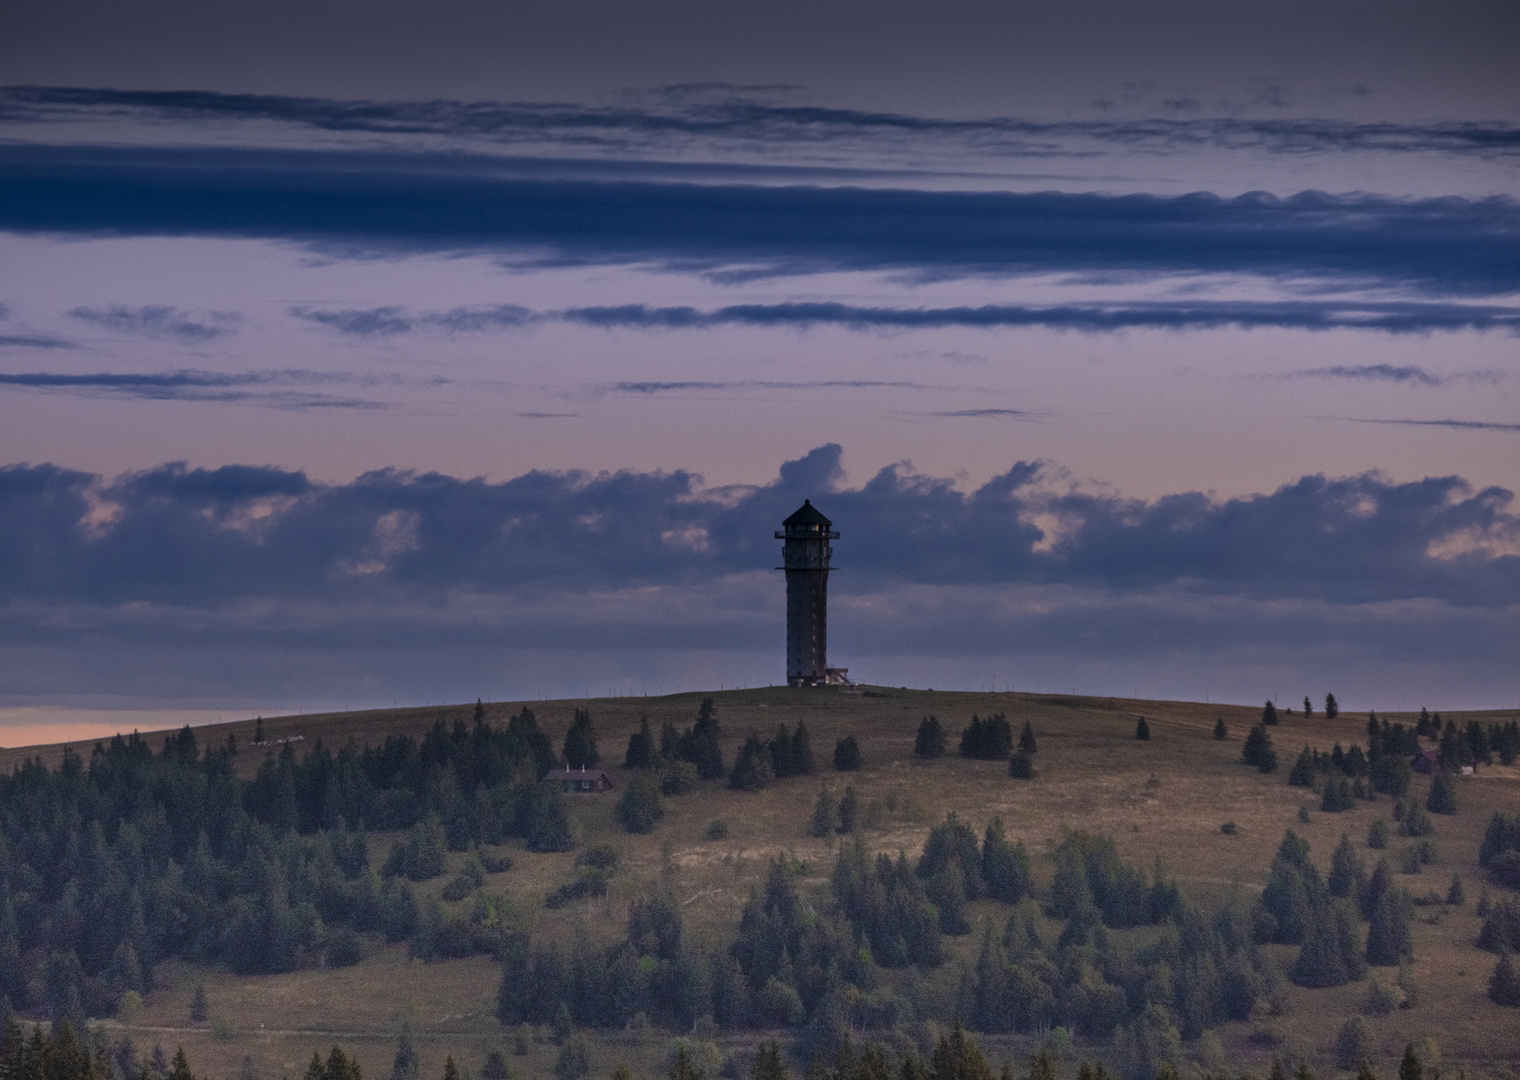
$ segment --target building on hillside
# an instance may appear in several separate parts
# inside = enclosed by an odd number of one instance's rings
[[[1421,749],[1414,757],[1411,762],[1411,767],[1414,772],[1431,776],[1439,770],[1439,755],[1435,749]]]
[[[846,668],[832,668],[827,665],[827,583],[832,553],[831,540],[839,538],[840,533],[832,531],[830,520],[805,500],[804,505],[783,521],[783,530],[775,533],[775,538],[784,540],[783,557],[787,594],[787,685],[792,686],[851,685]]]
[[[611,790],[615,785],[605,770],[599,768],[583,769],[552,769],[546,773],[544,779],[561,784],[565,792],[575,794],[595,794]]]

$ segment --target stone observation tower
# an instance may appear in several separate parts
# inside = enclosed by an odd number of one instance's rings
[[[787,682],[789,686],[812,686],[848,683],[846,669],[827,668],[826,647],[827,584],[832,552],[830,541],[839,537],[839,533],[831,531],[831,521],[807,502],[783,522],[783,530],[775,533],[775,538],[784,540],[783,555],[787,594]]]

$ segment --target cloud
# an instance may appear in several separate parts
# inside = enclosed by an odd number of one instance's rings
[[[937,412],[929,414],[936,417],[955,418],[995,418],[1036,419],[1048,414],[1038,411],[995,408],[982,408]]]
[[[1444,427],[1461,430],[1506,431],[1507,432],[1520,431],[1520,424],[1457,420],[1453,419],[1435,420],[1403,419],[1377,419],[1349,418],[1359,423]]]
[[[133,308],[113,305],[107,308],[76,307],[67,313],[70,317],[116,333],[128,333],[192,343],[208,342],[232,334],[243,320],[238,313],[217,311],[198,318],[170,306],[156,305]]]
[[[832,302],[805,302],[730,305],[705,311],[689,306],[653,307],[641,304],[587,307],[537,312],[514,305],[410,314],[398,306],[348,311],[292,309],[293,316],[355,336],[392,336],[436,326],[454,332],[513,330],[552,321],[609,330],[701,330],[731,326],[804,329],[828,325],[856,331],[1041,328],[1086,333],[1109,333],[1133,329],[1283,328],[1316,331],[1355,329],[1399,334],[1463,331],[1520,331],[1520,309],[1494,305],[1403,302],[1263,301],[1171,301],[1038,306],[1002,304],[935,308],[861,306]],[[1371,365],[1316,368],[1281,377],[1393,379],[1400,382],[1432,377],[1417,368]]]
[[[34,348],[53,349],[70,349],[75,348],[74,344],[65,340],[45,335],[22,335],[0,335],[0,347]]]
[[[170,401],[221,402],[296,411],[319,409],[384,409],[384,404],[364,399],[309,392],[244,389],[287,383],[307,384],[348,380],[341,376],[294,370],[235,373],[231,374],[189,370],[162,373],[102,373],[80,374],[36,373],[0,374],[0,387],[90,396],[105,396]]]
[[[820,106],[776,100],[792,87],[691,83],[668,87],[612,105],[446,100],[357,100],[184,91],[140,91],[104,88],[13,86],[0,89],[0,117],[15,123],[133,117],[149,123],[218,124],[243,121],[278,124],[330,134],[342,132],[399,137],[439,136],[484,140],[505,145],[546,143],[601,149],[707,147],[761,145],[815,148],[879,144],[890,149],[908,141],[927,151],[954,147],[980,155],[1024,158],[1082,153],[1105,147],[1165,154],[1202,147],[1286,154],[1367,152],[1501,158],[1520,154],[1520,126],[1499,121],[1407,123],[1280,117],[1265,119],[1201,116],[1201,102],[1183,96],[1163,102],[1171,116],[1116,120],[1040,120],[1003,116],[953,118]],[[1285,107],[1282,87],[1263,87],[1252,104]]]
[[[841,530],[829,628],[833,655],[874,681],[936,685],[1012,680],[1019,689],[1075,685],[1119,694],[1163,680],[1181,694],[1234,689],[1243,701],[1309,683],[1342,696],[1401,693],[1480,704],[1512,685],[1514,636],[1520,626],[1520,520],[1505,489],[1475,490],[1455,476],[1399,484],[1377,475],[1301,478],[1270,493],[1225,500],[1190,491],[1145,501],[1071,488],[1050,465],[1026,460],[971,492],[900,463],[850,485],[835,444],[784,463],[768,485],[710,489],[693,472],[531,472],[501,481],[386,470],[330,485],[297,471],[251,466],[199,469],[176,463],[108,478],[46,464],[0,467],[0,639],[12,661],[0,675],[0,699],[54,700],[58,692],[242,702],[365,701],[424,693],[448,699],[598,692],[615,683],[669,689],[773,678],[784,607],[772,531],[808,496]]]
[[[1305,192],[1283,199],[1257,192],[1237,197],[968,192],[528,180],[495,177],[464,156],[223,150],[0,147],[0,227],[13,232],[70,235],[201,235],[277,239],[314,245],[334,254],[483,251],[526,265],[629,265],[742,278],[841,271],[893,272],[930,277],[1094,273],[1138,276],[1247,274],[1277,281],[1412,290],[1429,297],[1498,295],[1520,290],[1520,205],[1505,197],[1412,200]],[[1366,313],[1387,329],[1397,313]],[[1214,316],[1227,325],[1248,317],[1224,312]]]
[[[797,390],[894,388],[911,389],[943,389],[913,382],[869,380],[766,381],[762,380],[736,380],[732,381],[629,381],[612,384],[612,389],[620,393],[647,395],[676,392],[707,391],[767,390],[791,391]]]
[[[772,563],[770,532],[805,497],[812,497],[847,534],[852,587],[1009,585],[1096,588],[1124,593],[1164,588],[1212,594],[1356,604],[1423,599],[1476,607],[1520,604],[1520,520],[1505,489],[1474,490],[1454,476],[1397,485],[1374,474],[1341,478],[1306,476],[1271,493],[1221,501],[1190,491],[1147,502],[1046,485],[1042,465],[1023,461],[975,492],[896,464],[856,488],[844,487],[838,446],[829,445],[785,465],[775,483],[711,494],[691,472],[531,473],[500,482],[386,470],[335,486],[277,470],[192,470],[178,464],[106,479],[44,466],[0,469],[0,557],[8,568],[0,601],[218,604],[240,597],[387,603],[460,590],[490,595],[536,588],[587,590],[689,585],[762,569]],[[274,491],[290,500],[254,512]]]

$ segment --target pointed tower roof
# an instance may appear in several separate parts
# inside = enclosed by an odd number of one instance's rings
[[[833,523],[818,510],[811,506],[810,500],[805,500],[804,505],[783,521],[783,527],[790,529],[795,527],[820,526],[827,528]]]

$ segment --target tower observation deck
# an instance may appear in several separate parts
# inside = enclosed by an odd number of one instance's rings
[[[832,522],[806,500],[802,507],[783,521],[783,530],[775,533],[775,538],[784,540],[783,556],[787,593],[787,682],[789,686],[813,686],[848,682],[845,669],[832,669],[827,666],[827,583],[832,553],[831,541],[841,534],[830,530]]]

